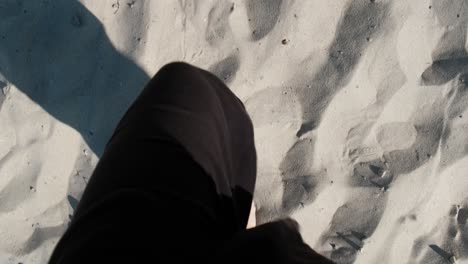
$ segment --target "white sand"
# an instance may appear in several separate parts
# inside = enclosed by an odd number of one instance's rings
[[[290,214],[300,222],[304,237],[311,246],[340,263],[468,263],[468,41],[468,3],[464,0],[332,0],[289,1],[285,0],[207,1],[77,0],[0,0],[0,179],[0,263],[46,263],[53,247],[65,229],[93,168],[115,124],[152,74],[169,61],[182,60],[210,70],[220,76],[245,103],[254,121],[259,161],[256,201],[258,223]]]

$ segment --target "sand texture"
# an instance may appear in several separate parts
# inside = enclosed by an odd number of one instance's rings
[[[312,247],[338,263],[412,263],[468,263],[468,2],[463,0],[184,0],[0,0],[0,263],[46,263],[54,246],[66,228],[73,211],[115,125],[152,75],[165,64],[172,61],[185,61],[209,70],[224,80],[243,101],[253,120],[258,158],[258,176],[255,198],[257,223],[290,215],[301,224],[304,238]]]

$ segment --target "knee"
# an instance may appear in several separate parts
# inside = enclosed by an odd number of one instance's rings
[[[168,84],[177,85],[185,84],[188,82],[192,83],[196,83],[200,81],[201,76],[204,76],[204,71],[194,66],[184,62],[172,62],[163,66],[157,73],[153,79],[152,82],[157,80],[158,82],[162,82],[166,84],[166,86],[171,86]]]
[[[178,61],[176,62],[172,62],[165,65],[161,68],[159,72],[172,75],[172,74],[176,74],[180,76],[182,74],[189,73],[194,71],[198,71],[198,68],[187,63]]]
[[[188,94],[196,92],[194,91],[200,92],[200,89],[205,86],[203,70],[184,62],[172,62],[163,66],[150,81],[146,86],[144,90],[145,96],[153,98],[157,97],[161,98],[169,96],[179,96],[183,93]],[[199,89],[191,89],[196,86]]]

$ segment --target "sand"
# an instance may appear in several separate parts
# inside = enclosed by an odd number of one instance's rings
[[[257,224],[290,215],[300,223],[305,240],[315,249],[339,263],[468,263],[468,40],[468,3],[464,0],[343,0],[325,1],[249,0],[241,1],[205,0],[154,1],[132,0],[0,0],[0,263],[46,263],[55,244],[68,225],[74,209],[116,123],[150,77],[162,66],[171,61],[186,61],[215,73],[243,100],[254,122],[259,165],[255,199]]]

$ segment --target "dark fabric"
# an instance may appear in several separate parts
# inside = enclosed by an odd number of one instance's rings
[[[50,264],[77,263],[251,263],[266,260],[270,263],[330,263],[314,261],[323,259],[303,242],[297,227],[288,220],[271,223],[249,230],[245,230],[250,210],[255,181],[256,161],[252,124],[241,102],[225,85],[210,73],[184,63],[175,63],[164,66],[149,83],[122,119],[108,143],[78,205],[68,229],[57,245],[50,259]]]
[[[49,263],[85,263],[92,260],[96,261],[96,255],[119,260],[126,256],[160,259],[170,258],[182,260],[214,251],[208,249],[231,237],[234,233],[245,228],[248,218],[255,180],[256,162],[252,124],[241,102],[226,86],[210,73],[184,63],[173,63],[163,67],[149,83],[121,120],[108,144],[92,176],[73,217],[70,227],[57,246]],[[159,251],[155,243],[165,244]],[[105,244],[109,251],[102,250]],[[148,243],[153,238],[154,243]]]
[[[168,138],[180,144],[214,181],[218,193],[228,196],[232,196],[232,189],[237,186],[251,193],[255,185],[256,167],[256,156],[252,123],[241,101],[216,77],[208,72],[184,63],[174,63],[164,66],[149,83],[127,113],[116,129],[116,136],[122,135],[121,131],[126,131],[125,138],[129,135],[144,138]]]
[[[94,181],[90,182],[68,230],[56,248],[50,263],[133,263],[137,260],[154,261],[158,263],[169,260],[173,263],[179,263],[193,259],[208,259],[218,246],[236,232],[237,221],[233,212],[233,200],[219,197],[215,191],[214,183],[196,163],[181,149],[171,143],[152,144],[158,151],[144,152],[136,146],[122,150],[129,154],[126,160],[106,160],[100,164],[109,163],[122,171],[109,174],[105,172],[107,166],[99,166],[94,175]],[[125,165],[135,161],[141,162],[143,166],[131,168]],[[120,175],[133,175],[122,179]]]

